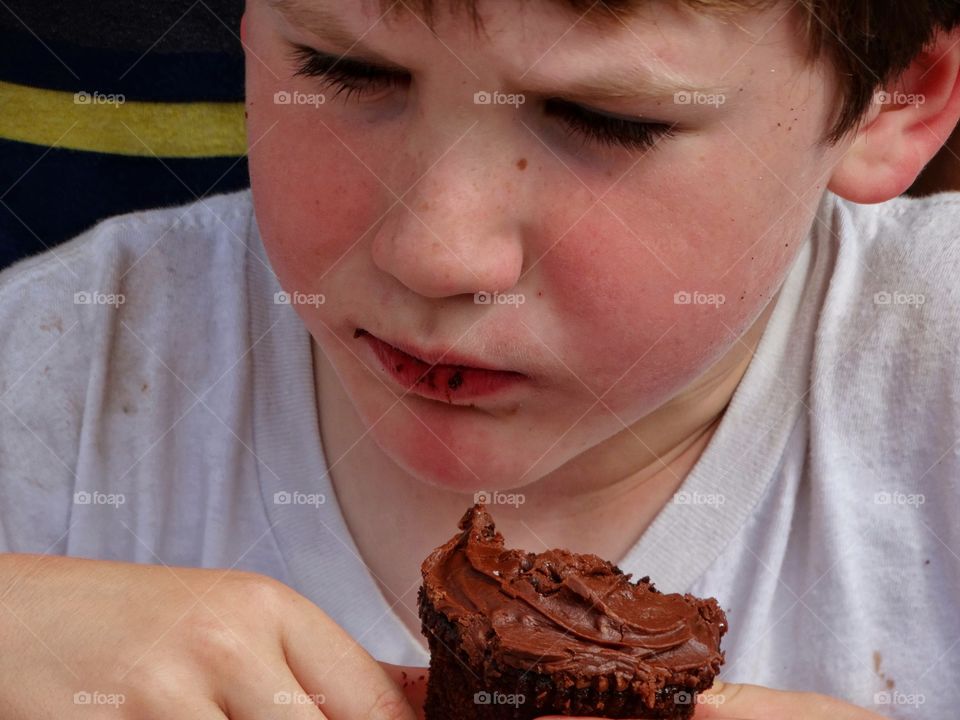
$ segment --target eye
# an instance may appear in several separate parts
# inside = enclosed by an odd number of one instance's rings
[[[309,47],[297,44],[292,47],[292,57],[297,66],[293,77],[299,76],[319,78],[323,80],[324,86],[335,89],[334,97],[344,94],[344,99],[398,86],[406,86],[410,80],[409,74],[401,70],[335,55],[324,53]]]
[[[593,141],[605,146],[617,145],[636,150],[652,150],[661,138],[676,134],[675,126],[667,123],[632,120],[587,109],[577,104],[557,98],[550,98],[545,103],[544,110],[547,115],[558,118],[563,123],[570,134],[582,137],[584,141]]]

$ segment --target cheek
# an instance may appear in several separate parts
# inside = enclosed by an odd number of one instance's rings
[[[249,163],[258,223],[271,260],[285,288],[305,290],[314,286],[360,242],[382,210],[382,186],[358,160],[323,127],[298,118],[280,117],[280,124],[251,150]]]
[[[257,57],[247,56],[247,122],[250,176],[257,219],[270,260],[286,290],[309,290],[360,243],[378,217],[387,209],[384,203],[392,197],[370,168],[382,173],[393,156],[390,139],[361,133],[342,118],[334,101],[319,106],[274,103],[277,91],[320,92],[320,88],[303,78],[290,80],[291,69],[274,43],[263,43]]]
[[[639,399],[651,403],[661,402],[692,381],[722,357],[759,316],[775,292],[799,246],[796,228],[809,226],[809,213],[801,205],[781,218],[792,197],[785,187],[767,184],[755,191],[750,204],[728,192],[710,194],[711,183],[683,184],[682,177],[663,179],[670,191],[655,196],[636,186],[613,192],[569,231],[543,260],[544,282],[554,287],[555,317],[564,319],[559,331],[570,354],[570,369],[599,395],[616,386],[610,404],[619,396],[625,408]],[[560,237],[569,227],[558,211],[556,225],[545,230],[544,237]]]

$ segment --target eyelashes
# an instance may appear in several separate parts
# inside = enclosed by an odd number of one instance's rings
[[[295,65],[294,76],[320,79],[324,87],[334,91],[334,96],[347,100],[396,88],[406,88],[411,82],[409,72],[364,61],[323,53],[307,46],[297,44],[292,47],[292,59]],[[557,120],[571,137],[579,137],[584,143],[589,142],[608,147],[617,146],[632,150],[652,150],[662,138],[673,136],[676,132],[675,126],[667,123],[633,120],[594,111],[572,102],[557,98],[548,98],[544,104],[544,114]]]
[[[656,146],[660,139],[674,135],[676,131],[673,125],[661,123],[637,121],[604,114],[589,110],[577,104],[551,97],[545,104],[545,114],[558,118],[563,123],[570,134],[579,136],[585,141],[592,141],[605,146],[620,145],[629,149],[642,150],[649,150]]]
[[[306,46],[295,45],[291,53],[296,66],[295,76],[318,78],[322,80],[325,87],[333,89],[335,97],[343,96],[344,100],[367,93],[409,84],[409,75],[405,72],[347,58],[324,54]]]

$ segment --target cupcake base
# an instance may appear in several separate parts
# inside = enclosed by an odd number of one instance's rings
[[[683,684],[658,683],[660,690],[652,691],[648,682],[636,681],[618,686],[614,678],[594,677],[587,681],[566,676],[550,676],[499,665],[489,656],[481,668],[456,652],[463,645],[458,628],[435,609],[421,589],[420,612],[431,655],[429,680],[425,709],[425,720],[531,720],[547,715],[556,715],[671,720],[688,720],[694,716],[696,693],[712,686],[713,672],[709,677],[685,676]]]

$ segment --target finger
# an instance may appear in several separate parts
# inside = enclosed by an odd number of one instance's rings
[[[399,686],[406,696],[408,701],[421,720],[423,716],[423,708],[426,696],[428,673],[428,668],[419,667],[399,666],[381,662],[380,664],[395,683]]]
[[[215,703],[212,703],[212,708],[199,713],[196,706],[182,706],[178,705],[171,707],[163,707],[156,715],[144,716],[136,716],[144,720],[169,720],[169,718],[189,718],[192,720],[230,720],[229,716],[225,714]]]
[[[279,663],[284,669],[278,678],[272,675],[253,681],[248,680],[231,683],[225,692],[224,704],[227,715],[231,720],[262,720],[267,717],[282,717],[286,720],[327,720],[321,708],[325,705],[326,697],[321,694],[310,694],[306,692],[281,658]],[[189,717],[184,714],[174,717]]]
[[[766,720],[771,717],[783,720],[884,720],[881,716],[832,697],[816,693],[779,691],[757,685],[725,683],[717,679],[712,688],[698,695],[694,720]]]
[[[417,720],[416,715],[399,686],[377,662],[341,628],[302,596],[296,596],[294,602],[300,611],[289,614],[283,628],[283,647],[289,667],[300,685],[309,693],[322,693],[326,699],[322,709],[327,716],[341,720],[360,718],[371,720]]]
[[[172,717],[177,718],[191,718],[191,720],[228,720],[228,717],[220,706],[210,698],[204,698],[195,700],[179,699],[160,705],[155,704],[149,708],[138,707],[135,712],[128,715],[143,720],[167,720]],[[65,714],[60,717],[73,717],[73,714]],[[119,706],[121,710],[130,708]]]

